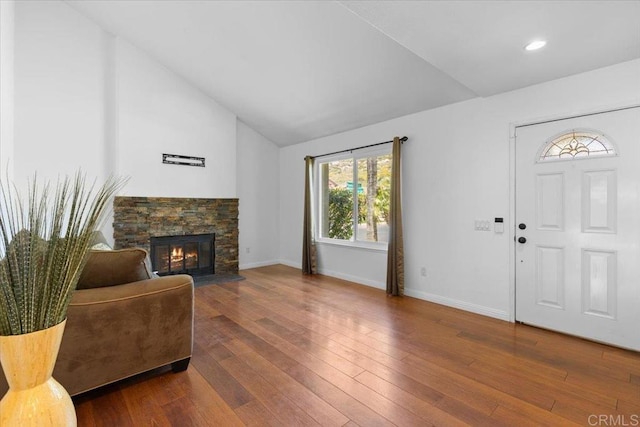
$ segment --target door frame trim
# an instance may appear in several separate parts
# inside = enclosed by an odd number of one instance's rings
[[[626,110],[636,108],[640,108],[640,102],[636,102],[622,103],[583,110],[579,112],[563,113],[514,122],[509,122],[509,221],[507,225],[509,232],[509,281],[509,322],[514,323],[516,316],[516,217],[516,196],[515,192],[516,178],[516,158],[515,151],[518,128],[549,123],[600,114]]]

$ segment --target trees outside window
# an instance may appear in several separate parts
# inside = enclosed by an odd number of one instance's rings
[[[388,242],[388,224],[391,164],[391,153],[378,151],[374,153],[361,153],[357,156],[346,157],[318,163],[319,201],[318,199],[320,238],[356,242]]]

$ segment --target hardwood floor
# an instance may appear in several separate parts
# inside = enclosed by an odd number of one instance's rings
[[[387,298],[383,291],[324,276],[304,277],[299,270],[279,265],[243,271],[246,281],[196,288],[195,341],[191,364],[186,372],[175,374],[164,368],[75,398],[79,426],[295,426],[318,425],[344,426],[503,425],[507,426],[572,425],[640,425],[640,354],[522,325],[516,325],[411,298]]]

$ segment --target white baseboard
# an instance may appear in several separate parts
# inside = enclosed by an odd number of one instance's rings
[[[405,288],[405,295],[447,306],[482,315],[506,321],[509,321],[509,313],[505,311],[492,308],[464,301],[425,292],[412,289]]]
[[[505,311],[468,302],[425,292],[407,288],[405,288],[405,295],[412,297],[447,306],[478,314],[506,321],[510,321],[509,313]],[[325,275],[384,290],[386,289],[386,282],[379,282],[334,271],[323,269],[319,269],[317,273]],[[301,263],[282,259],[273,262],[299,269],[301,268]]]
[[[269,261],[264,261],[251,263],[241,264],[239,266],[239,270],[243,270],[261,267],[279,264],[282,263],[278,260],[271,260]]]
[[[386,285],[387,284],[375,281],[330,270],[322,269],[318,269],[318,274],[324,275],[337,278],[372,287],[382,289],[386,289]],[[294,268],[301,269],[301,262],[295,262],[288,260],[280,259],[278,263]]]
[[[302,268],[301,261],[297,262],[292,261],[288,260],[281,259],[277,261],[277,263],[294,268],[300,269]]]
[[[320,274],[333,277],[368,286],[380,289],[386,289],[386,283],[375,281],[338,272],[323,269],[319,269],[318,272]]]

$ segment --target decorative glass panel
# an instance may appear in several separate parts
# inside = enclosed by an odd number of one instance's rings
[[[585,158],[597,156],[613,156],[617,155],[614,145],[602,134],[590,131],[578,130],[573,130],[557,137],[548,142],[542,150],[538,161],[547,161],[551,160]]]

